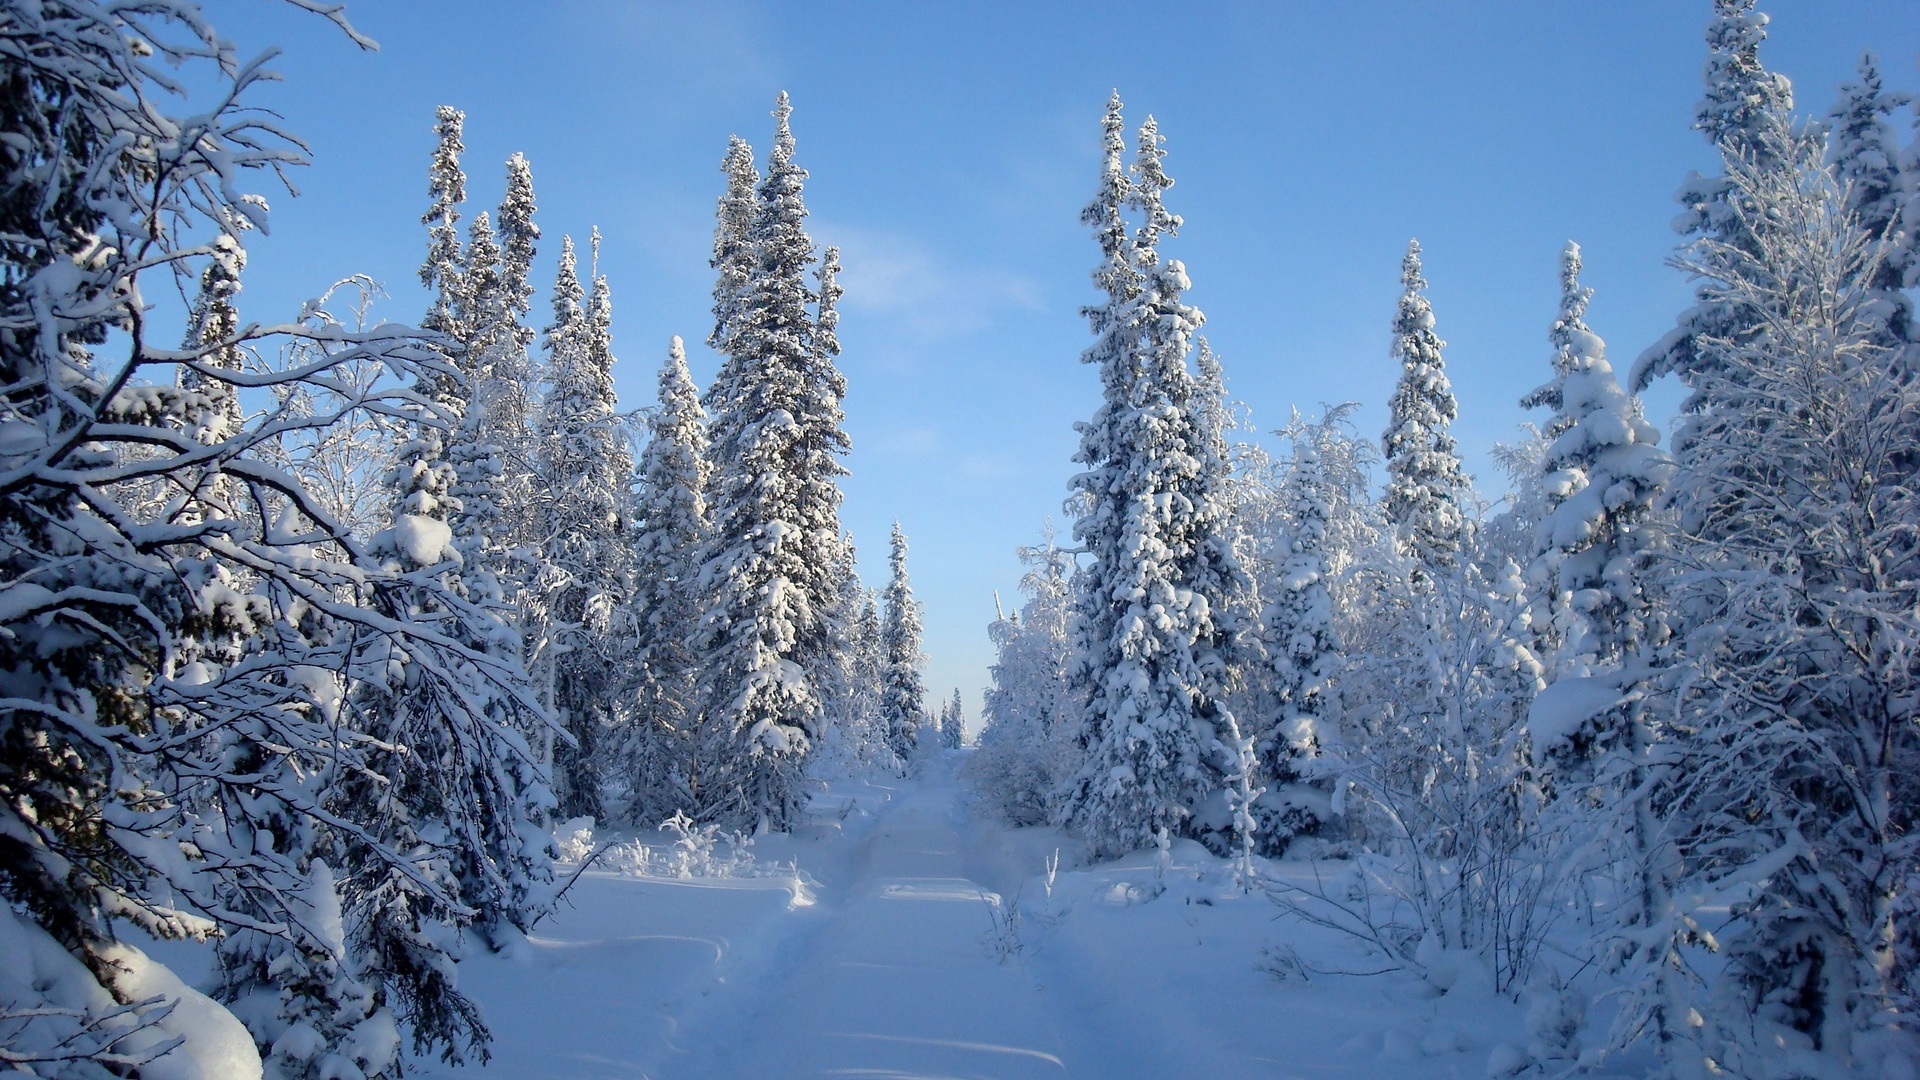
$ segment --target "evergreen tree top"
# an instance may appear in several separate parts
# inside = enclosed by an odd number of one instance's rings
[[[1422,274],[1421,248],[1417,240],[1411,240],[1401,263],[1402,294],[1398,302],[1391,353],[1403,366],[1403,388],[1407,388],[1406,379],[1410,373],[1423,380],[1416,388],[1421,398],[1429,403],[1440,420],[1449,422],[1455,418],[1455,407],[1444,371],[1443,350],[1446,344],[1434,331],[1435,321],[1430,303],[1424,293],[1429,284]]]
[[[667,359],[661,368],[658,379],[660,409],[656,419],[663,419],[669,416],[684,417],[703,422],[705,418],[699,402],[697,389],[688,366],[682,338],[675,334],[670,340]]]
[[[615,362],[611,338],[612,307],[610,285],[606,276],[598,271],[598,258],[601,236],[596,226],[591,235],[592,269],[592,288],[586,311],[586,356],[588,363],[587,377],[593,381],[596,396],[608,402],[615,400],[611,370]]]
[[[1905,205],[1917,196],[1906,189],[1897,139],[1887,119],[1900,109],[1915,104],[1915,95],[1885,91],[1874,53],[1863,52],[1855,79],[1843,84],[1831,115],[1833,125],[1830,136],[1829,155],[1836,177],[1844,187],[1848,209],[1853,212],[1862,230],[1872,238],[1892,241],[1875,273],[1874,287],[1888,293],[1897,292],[1915,259],[1915,222],[1902,231],[1901,219]]]
[[[561,339],[575,331],[583,320],[585,295],[579,279],[575,249],[570,235],[563,235],[562,248],[553,296],[554,321],[546,330],[549,349],[557,348]]]
[[[451,276],[459,265],[460,251],[456,224],[460,217],[459,206],[466,200],[465,175],[461,168],[460,157],[464,150],[462,139],[464,113],[446,104],[436,108],[435,133],[438,141],[429,168],[429,208],[421,220],[429,229],[428,253],[420,271],[422,284],[429,288],[439,287],[443,293],[452,285]]]
[[[908,541],[899,522],[894,521],[891,532],[889,561],[890,579],[885,591],[887,639],[891,663],[905,663],[917,669],[920,659],[919,648],[922,625],[918,604],[914,597],[907,569]],[[918,680],[915,676],[916,703],[918,699]]]
[[[803,231],[807,213],[803,198],[804,183],[810,174],[794,162],[795,142],[790,123],[792,110],[787,93],[781,90],[772,114],[776,122],[774,144],[768,158],[766,174],[758,188],[755,214],[749,237],[764,273],[758,281],[763,288],[784,289],[786,276],[815,261],[811,238]],[[811,296],[794,296],[787,298],[810,302]]]
[[[508,159],[506,192],[499,207],[498,230],[501,242],[501,292],[517,317],[529,315],[533,289],[529,277],[541,232],[534,219],[536,208],[530,164],[522,153],[516,152]]]
[[[1158,261],[1157,244],[1162,235],[1176,236],[1183,219],[1165,210],[1162,194],[1175,183],[1164,170],[1164,138],[1159,134],[1156,120],[1150,114],[1143,123],[1138,134],[1136,157],[1131,169],[1128,203],[1142,212],[1142,220],[1136,232],[1135,243],[1139,262],[1143,270],[1152,268]]]
[[[756,192],[760,179],[750,145],[738,136],[731,136],[721,169],[727,178],[726,189],[718,200],[716,229],[710,266],[717,272],[713,312],[716,325],[706,340],[710,346],[729,356],[733,353],[732,339],[751,277],[753,261],[749,233],[756,208]]]
[[[488,211],[480,210],[469,225],[466,254],[463,263],[463,272],[466,278],[465,300],[476,307],[486,302],[500,297],[501,272],[500,267],[501,251]],[[478,329],[473,320],[480,314],[477,310],[467,312],[468,329]]]
[[[421,219],[428,227],[428,251],[419,272],[422,285],[435,292],[422,324],[422,328],[447,334],[454,331],[464,283],[462,272],[462,251],[456,224],[460,217],[459,205],[465,201],[465,177],[460,165],[464,113],[445,105],[437,108],[435,130],[438,141],[429,166],[429,209]]]
[[[1557,414],[1562,407],[1562,390],[1565,377],[1573,368],[1575,349],[1589,339],[1596,340],[1583,320],[1593,291],[1580,285],[1579,278],[1582,263],[1579,245],[1570,239],[1563,248],[1560,264],[1561,298],[1559,311],[1549,331],[1549,341],[1555,351],[1552,358],[1553,380],[1522,397],[1520,403],[1523,408],[1552,408]],[[1565,417],[1556,415],[1541,432],[1550,439],[1560,433],[1569,421]]]
[[[1122,159],[1125,147],[1121,98],[1115,89],[1102,120],[1103,160],[1101,178],[1094,198],[1081,212],[1081,223],[1093,229],[1104,258],[1094,274],[1095,285],[1110,297],[1128,297],[1138,290],[1137,275],[1127,255],[1128,243],[1127,225],[1121,213],[1132,197],[1131,184]],[[1083,308],[1083,314],[1093,321],[1096,335],[1101,333],[1113,307],[1109,304]],[[1090,353],[1086,360],[1098,362]]]
[[[1696,109],[1695,127],[1719,145],[1739,153],[1748,149],[1753,139],[1765,125],[1766,114],[1787,115],[1794,107],[1790,83],[1784,76],[1765,70],[1758,53],[1767,36],[1768,16],[1755,10],[1755,0],[1715,0],[1714,13],[1705,35],[1709,50],[1704,73],[1706,92]]]
[[[1391,353],[1403,369],[1389,404],[1390,420],[1381,442],[1388,475],[1384,509],[1417,559],[1429,566],[1450,566],[1469,528],[1461,505],[1470,486],[1448,428],[1458,411],[1444,368],[1443,342],[1434,331],[1435,322],[1429,302],[1422,292],[1428,284],[1422,273],[1419,243],[1410,242],[1401,266],[1403,290],[1396,313]]]
[[[838,320],[837,304],[845,290],[836,282],[841,266],[838,246],[828,246],[823,253],[818,272],[819,287],[818,310],[815,327],[815,345],[818,352],[825,357],[836,357],[841,353],[836,331]]]

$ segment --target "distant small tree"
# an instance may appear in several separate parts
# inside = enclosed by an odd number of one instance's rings
[[[882,639],[885,658],[881,711],[888,744],[903,770],[918,746],[920,728],[929,721],[921,672],[926,660],[921,650],[922,621],[918,603],[914,598],[907,572],[907,540],[897,521],[892,530],[889,583],[884,594],[884,616]]]

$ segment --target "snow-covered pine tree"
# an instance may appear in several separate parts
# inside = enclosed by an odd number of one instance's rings
[[[1658,447],[1659,432],[1645,419],[1639,401],[1620,387],[1606,358],[1603,341],[1583,321],[1592,291],[1580,285],[1581,254],[1577,244],[1569,242],[1561,255],[1562,306],[1551,330],[1554,379],[1523,399],[1522,406],[1553,408],[1554,414],[1543,430],[1551,437],[1541,464],[1546,473],[1547,510],[1540,524],[1532,576],[1544,586],[1550,607],[1538,616],[1553,619],[1560,649],[1550,666],[1556,677],[1582,678],[1638,661],[1643,649],[1657,647],[1665,637],[1648,590],[1648,563],[1656,547],[1657,528],[1650,511],[1675,470],[1671,458]],[[1584,755],[1592,740],[1571,730],[1535,744],[1536,753]]]
[[[1162,193],[1172,183],[1161,166],[1162,140],[1152,119],[1143,124],[1131,172],[1121,166],[1121,103],[1115,93],[1103,121],[1105,160],[1100,190],[1081,217],[1095,232],[1104,255],[1094,280],[1107,295],[1107,303],[1086,309],[1096,340],[1082,360],[1100,367],[1103,403],[1081,430],[1078,460],[1088,468],[1072,482],[1080,515],[1075,531],[1092,558],[1076,594],[1074,682],[1082,700],[1077,738],[1085,755],[1064,789],[1056,815],[1104,854],[1120,854],[1151,843],[1163,831],[1196,836],[1221,836],[1232,827],[1220,781],[1232,767],[1217,733],[1231,666],[1231,628],[1222,624],[1238,575],[1217,494],[1225,466],[1204,433],[1189,354],[1202,314],[1181,299],[1189,283],[1181,262],[1160,260],[1158,242],[1177,232],[1181,219],[1165,210]],[[1137,210],[1138,226],[1129,234],[1126,210]]]
[[[227,344],[237,338],[240,327],[235,304],[246,262],[246,251],[234,237],[223,232],[212,241],[212,255],[200,278],[199,291],[189,317],[189,327],[183,346],[189,350],[207,352],[205,361],[234,372],[240,370],[243,358],[239,346]],[[191,429],[201,441],[211,444],[222,442],[237,433],[243,424],[238,394],[230,383],[205,377],[190,365],[181,369],[181,387],[206,395],[206,405],[193,419]],[[236,231],[245,220],[235,221]]]
[[[943,748],[952,749],[959,749],[964,744],[964,707],[961,691],[956,687],[953,696],[943,707],[939,724],[940,741]]]
[[[575,313],[578,279],[568,282],[570,246],[563,240],[562,276],[556,287],[556,325],[549,335],[548,389],[537,424],[537,466],[544,518],[543,562],[554,577],[543,606],[549,627],[551,705],[556,719],[573,737],[572,745],[555,748],[555,777],[561,815],[605,817],[601,793],[606,762],[602,746],[614,720],[614,703],[620,692],[619,651],[627,645],[609,633],[614,614],[625,602],[630,588],[626,489],[633,467],[617,406],[612,374],[610,290],[605,276],[597,273],[598,231],[593,234],[594,267],[592,290],[585,313]]]
[[[1884,306],[1885,339],[1888,344],[1915,341],[1912,300],[1903,288],[1920,261],[1920,247],[1906,230],[1920,222],[1906,223],[1908,205],[1920,203],[1912,187],[1913,181],[1903,174],[1900,146],[1887,118],[1916,102],[1914,95],[1885,90],[1874,55],[1870,52],[1862,54],[1855,81],[1844,84],[1830,115],[1829,161],[1846,199],[1847,208],[1865,235],[1884,243],[1869,284]]]
[[[1784,76],[1768,71],[1760,60],[1760,48],[1766,37],[1767,16],[1755,10],[1757,0],[1715,0],[1705,37],[1709,52],[1703,74],[1706,92],[1696,108],[1693,127],[1703,133],[1720,153],[1724,166],[1749,159],[1762,168],[1780,163],[1780,155],[1758,136],[1766,128],[1787,123],[1793,108],[1792,86]],[[1698,388],[1709,374],[1698,369],[1709,361],[1697,343],[1702,336],[1733,340],[1752,332],[1756,316],[1701,291],[1695,305],[1680,315],[1676,327],[1642,353],[1632,369],[1628,388],[1641,393],[1656,378],[1672,374],[1691,390],[1671,442],[1677,451],[1691,438],[1691,415],[1710,411],[1716,403]],[[1672,223],[1680,234],[1751,250],[1750,230],[1728,200],[1731,184],[1727,175],[1708,177],[1690,171],[1677,196],[1684,210]]]
[[[474,393],[491,376],[488,364],[511,323],[499,285],[499,252],[487,214],[477,215],[464,249],[454,230],[466,184],[458,160],[463,114],[444,106],[438,112],[439,143],[430,168],[429,248],[421,279],[437,292],[423,325],[440,332],[440,364],[416,378],[408,441],[398,448],[389,481],[394,496],[390,525],[369,539],[365,555],[405,584],[375,596],[375,606],[390,618],[427,623],[467,653],[450,661],[381,634],[355,641],[355,663],[370,674],[358,681],[348,702],[355,725],[372,739],[367,772],[346,775],[339,798],[373,817],[371,828],[343,839],[341,859],[353,945],[373,957],[418,1052],[437,1048],[445,1061],[485,1058],[490,1035],[476,1005],[456,988],[452,970],[459,953],[448,934],[469,927],[496,949],[529,927],[544,903],[552,846],[528,842],[543,827],[554,804],[543,762],[527,741],[551,738],[550,715],[535,696],[523,665],[524,641],[509,621],[501,544],[491,533],[502,528],[500,451],[493,442],[486,401]],[[378,844],[416,854],[416,865],[400,872],[367,855]]]
[[[633,543],[632,597],[629,603],[634,636],[630,661],[639,706],[633,736],[629,817],[641,823],[652,823],[693,806],[694,739],[699,711],[695,658],[690,645],[697,633],[700,606],[693,584],[700,575],[699,559],[710,528],[705,494],[708,478],[706,417],[687,366],[682,340],[676,336],[670,342],[667,359],[658,376],[658,404],[648,420],[649,438],[639,464],[638,526]]]
[[[1614,886],[1627,900],[1611,910],[1610,940],[1624,952],[1667,909],[1672,867],[1659,856],[1665,831],[1649,780],[1663,769],[1664,737],[1648,677],[1667,636],[1649,564],[1659,551],[1661,526],[1652,509],[1676,470],[1636,398],[1621,389],[1605,356],[1604,343],[1583,320],[1592,292],[1580,284],[1581,249],[1569,241],[1561,256],[1562,304],[1550,332],[1554,378],[1522,400],[1523,406],[1555,410],[1544,431],[1551,436],[1541,460],[1543,507],[1530,576],[1543,605],[1532,618],[1554,624],[1537,638],[1557,643],[1556,653],[1543,659],[1554,683],[1530,707],[1528,728],[1532,753],[1557,801],[1558,817],[1596,864],[1615,868]],[[1660,1039],[1676,1020],[1669,986],[1635,1020],[1650,1023]]]
[[[861,582],[857,572],[857,554],[852,535],[842,533],[835,576],[838,583],[830,623],[835,635],[833,647],[834,661],[823,691],[823,705],[829,726],[830,746],[839,766],[851,775],[875,767],[893,768],[897,758],[887,739],[883,710],[885,662],[883,624],[876,595]]]
[[[485,356],[471,367],[480,376],[474,398],[485,403],[487,441],[499,451],[501,530],[496,539],[504,552],[502,575],[515,598],[523,597],[527,583],[534,575],[524,564],[523,550],[537,546],[543,537],[533,474],[535,459],[533,428],[539,378],[530,350],[536,334],[526,322],[532,307],[531,265],[540,236],[530,166],[523,154],[515,153],[506,162],[506,188],[494,222],[499,255],[493,295],[480,307],[485,320],[473,329],[477,347],[485,349]]]
[[[531,267],[541,233],[534,219],[536,207],[530,164],[523,154],[517,152],[508,158],[506,190],[498,209],[497,228],[501,246],[500,290],[506,304],[516,321],[529,318],[534,290],[530,279]],[[522,350],[531,346],[534,336],[531,328],[517,322],[516,329]],[[513,373],[529,380],[532,375],[530,362]],[[532,388],[526,387],[530,401]]]
[[[500,287],[499,249],[488,213],[483,210],[473,218],[459,271],[461,286],[455,317],[457,347],[453,355],[461,376],[461,419],[446,438],[445,457],[455,476],[449,493],[459,502],[459,512],[449,517],[467,580],[478,588],[471,598],[500,609],[504,618],[511,591],[508,532],[518,527],[511,519],[506,477],[508,453],[499,420],[492,363],[511,340],[510,319]]]
[[[421,284],[434,292],[427,315],[421,320],[423,329],[451,335],[458,332],[458,312],[462,295],[464,258],[457,225],[466,195],[466,178],[459,159],[465,148],[462,139],[465,113],[443,104],[436,109],[436,147],[429,166],[429,208],[421,220],[428,227],[429,250],[420,270]]]
[[[1246,729],[1259,757],[1259,780],[1268,790],[1254,806],[1259,848],[1270,854],[1280,854],[1292,837],[1315,830],[1328,801],[1325,792],[1308,784],[1318,778],[1315,760],[1339,745],[1339,723],[1332,684],[1342,664],[1328,584],[1329,571],[1325,550],[1331,508],[1326,497],[1318,443],[1323,429],[1295,433],[1293,457],[1281,491],[1289,509],[1287,530],[1281,548],[1284,553],[1263,622],[1266,650],[1274,667],[1273,682],[1280,711],[1271,727]]]
[[[720,169],[726,177],[726,188],[718,200],[713,250],[709,265],[716,273],[713,310],[715,325],[706,342],[725,358],[736,354],[735,337],[744,321],[747,298],[755,271],[755,255],[750,235],[755,215],[757,189],[760,179],[749,143],[735,135],[731,138]],[[720,388],[717,380],[708,388],[705,406],[709,416],[718,412],[721,403],[713,396]]]
[[[822,725],[821,683],[831,678],[833,629],[826,620],[835,602],[839,495],[835,481],[847,441],[838,428],[841,381],[833,366],[832,318],[823,338],[805,270],[815,259],[802,193],[806,172],[795,163],[788,98],[783,92],[777,101],[775,141],[742,240],[735,188],[752,170],[739,145],[728,156],[729,188],[716,237],[716,340],[727,354],[707,396],[711,427],[713,529],[700,588],[708,600],[701,645],[705,705],[700,750],[700,813],[703,818],[758,828],[786,828],[800,811],[804,767]],[[822,281],[829,315],[837,291],[828,262]],[[749,271],[743,281],[734,270],[744,258]],[[734,245],[744,242],[749,251],[737,260]]]
[[[839,460],[851,450],[851,442],[842,429],[846,383],[835,362],[840,353],[837,304],[845,292],[836,279],[841,269],[838,247],[827,246],[822,253],[817,278],[817,303],[812,346],[805,359],[803,395],[797,415],[804,454],[797,477],[795,515],[803,530],[805,578],[803,582],[815,613],[814,626],[796,642],[795,656],[816,688],[833,684],[843,667],[846,629],[842,621],[848,614],[840,605],[845,573],[852,564],[839,518],[842,496],[837,480],[849,472]]]
[[[890,576],[884,595],[882,638],[885,660],[881,709],[886,741],[902,771],[918,749],[921,728],[929,721],[921,672],[926,660],[921,650],[922,621],[919,606],[913,595],[907,572],[907,540],[897,520],[892,529],[889,564]]]
[[[1907,1068],[1888,1048],[1913,1037],[1915,936],[1900,925],[1916,908],[1915,776],[1920,774],[1920,729],[1915,716],[1920,567],[1912,537],[1920,513],[1908,465],[1920,451],[1920,394],[1898,351],[1885,343],[1875,271],[1876,245],[1849,212],[1818,147],[1778,115],[1754,136],[1757,152],[1730,162],[1728,206],[1739,241],[1702,236],[1688,250],[1683,265],[1704,282],[1703,299],[1750,314],[1752,331],[1733,338],[1701,335],[1695,386],[1717,404],[1696,419],[1671,490],[1681,526],[1668,588],[1680,613],[1667,701],[1681,737],[1660,793],[1665,827],[1685,871],[1637,971],[1646,987],[1660,972],[1698,957],[1700,905],[1719,906],[1712,924],[1722,991],[1675,1002],[1700,1014],[1668,1056],[1685,1068],[1709,1059],[1728,1072],[1759,1073],[1788,1053],[1805,1074]]]
[[[1435,332],[1432,308],[1424,294],[1427,284],[1422,274],[1418,240],[1410,241],[1401,266],[1402,293],[1394,323],[1391,353],[1402,371],[1389,404],[1390,422],[1381,442],[1388,479],[1382,509],[1418,567],[1442,569],[1454,566],[1469,536],[1471,524],[1464,504],[1471,482],[1464,472],[1449,427],[1458,412],[1444,368],[1443,343]]]

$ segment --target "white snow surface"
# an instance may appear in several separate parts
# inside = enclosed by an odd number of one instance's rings
[[[590,869],[521,951],[462,963],[460,984],[480,999],[496,1038],[490,1065],[455,1069],[429,1063],[425,1075],[448,1078],[716,1080],[739,1077],[1035,1078],[1272,1077],[1390,1076],[1410,1080],[1485,1076],[1490,1058],[1524,1028],[1525,1010],[1469,979],[1445,993],[1403,970],[1369,975],[1383,966],[1348,940],[1285,918],[1264,896],[1239,893],[1230,864],[1182,841],[1163,872],[1153,851],[1075,871],[1080,845],[1052,828],[1007,829],[972,814],[967,790],[953,774],[966,750],[922,757],[922,775],[903,781],[834,782],[793,835],[757,838],[760,864],[791,863],[792,871],[748,878],[671,880]],[[1269,877],[1310,883],[1311,863],[1260,861]],[[1275,976],[1274,953],[1296,957],[1310,970]],[[1058,850],[1063,868],[1049,884],[1043,863]]]

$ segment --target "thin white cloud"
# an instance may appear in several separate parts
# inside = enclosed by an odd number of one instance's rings
[[[890,328],[920,338],[947,337],[988,329],[1007,311],[1043,311],[1043,290],[1033,278],[1001,269],[961,265],[940,258],[927,244],[901,233],[817,222],[809,229],[819,243],[839,245],[844,269],[840,280],[846,291],[844,309],[886,322]]]

